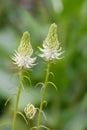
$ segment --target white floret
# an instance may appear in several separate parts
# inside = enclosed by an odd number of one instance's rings
[[[59,49],[55,48],[51,48],[48,46],[42,46],[45,48],[41,49],[43,48],[39,48],[42,53],[43,54],[38,55],[43,58],[47,61],[52,60],[61,59],[62,58],[61,55],[65,52],[62,52],[62,48],[60,47]]]
[[[27,56],[21,55],[17,52],[16,52],[13,58],[12,58],[16,65],[17,64],[19,67],[30,68],[34,65],[33,63],[35,62],[36,58],[31,58],[28,54]]]

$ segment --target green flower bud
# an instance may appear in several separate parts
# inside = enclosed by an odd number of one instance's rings
[[[24,110],[25,113],[27,118],[30,119],[32,119],[34,116],[36,112],[36,107],[35,109],[34,105],[29,103],[29,105],[28,103]]]
[[[30,40],[30,34],[28,32],[24,32],[22,37],[21,40],[20,44],[18,48],[18,53],[21,55],[25,56],[30,55],[31,56],[33,52],[33,51]]]
[[[46,39],[45,39],[43,44],[46,46],[47,46],[51,49],[52,48],[56,48],[56,50],[59,46],[59,43],[57,35],[57,26],[54,22],[53,25],[52,23],[49,29],[48,35],[47,35]]]

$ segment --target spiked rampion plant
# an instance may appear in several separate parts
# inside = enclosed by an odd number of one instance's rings
[[[41,57],[46,61],[47,65],[45,80],[43,84],[41,99],[39,111],[37,122],[37,126],[33,128],[36,128],[38,130],[42,127],[46,128],[44,129],[50,129],[45,126],[41,125],[41,114],[43,111],[43,107],[45,99],[46,89],[49,83],[55,87],[56,87],[54,83],[50,82],[48,78],[49,78],[50,68],[51,63],[55,61],[56,60],[63,58],[63,57],[60,56],[63,54],[62,47],[60,47],[60,44],[58,40],[57,33],[57,26],[54,22],[53,24],[50,25],[52,26],[50,26],[48,34],[46,38],[43,42],[43,49],[41,48],[39,48],[42,53],[39,55]]]
[[[17,113],[18,111],[18,107],[20,96],[22,86],[23,78],[23,70],[27,68],[29,68],[29,69],[33,67],[34,64],[32,63],[34,63],[36,58],[33,58],[31,57],[33,53],[33,51],[30,40],[30,34],[28,32],[24,32],[23,36],[22,36],[20,44],[18,48],[18,51],[15,51],[15,53],[13,57],[12,58],[13,62],[14,60],[14,64],[16,64],[18,66],[19,70],[19,82],[18,87],[16,100],[14,108],[14,113],[12,126],[12,130],[15,130],[16,118]]]

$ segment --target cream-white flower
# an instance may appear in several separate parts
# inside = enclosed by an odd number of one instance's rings
[[[43,54],[38,55],[43,58],[47,61],[53,61],[51,60],[61,59],[62,58],[61,55],[65,52],[63,52],[61,47],[58,49],[54,48],[50,48],[47,46],[45,46],[44,49],[40,48],[39,48],[42,53]]]
[[[36,109],[33,104],[29,104],[31,103],[27,104],[27,105],[24,109],[25,114],[27,115],[25,116],[29,119],[31,119],[35,116],[36,110]]]
[[[61,59],[62,58],[61,55],[65,52],[62,51],[62,47],[60,47],[60,44],[57,37],[57,27],[55,23],[50,26],[48,34],[46,38],[43,43],[43,48],[39,48],[41,52],[42,52],[39,56],[43,58],[47,61],[52,61],[57,59]]]
[[[36,59],[37,58],[33,58],[31,57],[33,53],[33,51],[30,41],[30,36],[28,32],[24,32],[23,36],[22,37],[21,42],[18,48],[18,51],[15,51],[15,53],[13,57],[12,56],[12,61],[13,59],[14,63],[18,65],[18,67],[23,68],[21,67],[27,68],[31,68],[33,66]]]
[[[25,56],[20,54],[19,54],[16,50],[13,58],[12,58],[14,62],[14,63],[18,65],[18,67],[31,68],[34,64],[33,63],[35,62],[36,58],[32,58],[28,55]]]

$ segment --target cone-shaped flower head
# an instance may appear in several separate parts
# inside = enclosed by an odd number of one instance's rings
[[[39,55],[47,61],[50,61],[58,59],[62,58],[60,57],[62,53],[63,55],[62,48],[60,46],[60,44],[58,40],[57,33],[57,26],[54,22],[53,24],[50,25],[52,26],[50,26],[48,34],[46,38],[43,43],[43,49],[41,48],[39,48],[42,53],[42,54]]]
[[[20,44],[18,48],[18,53],[21,55],[25,56],[30,55],[31,56],[33,52],[33,51],[30,41],[30,34],[28,32],[24,32],[22,37],[21,40]]]
[[[16,52],[13,58],[12,58],[16,65],[17,63],[18,67],[31,68],[33,66],[33,62],[34,63],[36,58],[31,58],[31,57],[33,53],[33,51],[30,40],[30,34],[28,32],[24,32],[23,36],[22,36],[20,44],[18,48],[18,52],[17,50]]]
[[[34,116],[36,112],[36,107],[35,109],[34,105],[29,103],[28,105],[27,103],[27,105],[24,109],[25,114],[28,119],[32,119]]]
[[[50,24],[52,25],[50,26],[48,34],[46,38],[43,43],[44,45],[49,47],[50,49],[53,48],[58,48],[59,46],[59,42],[57,36],[57,26],[54,22],[54,24]]]

